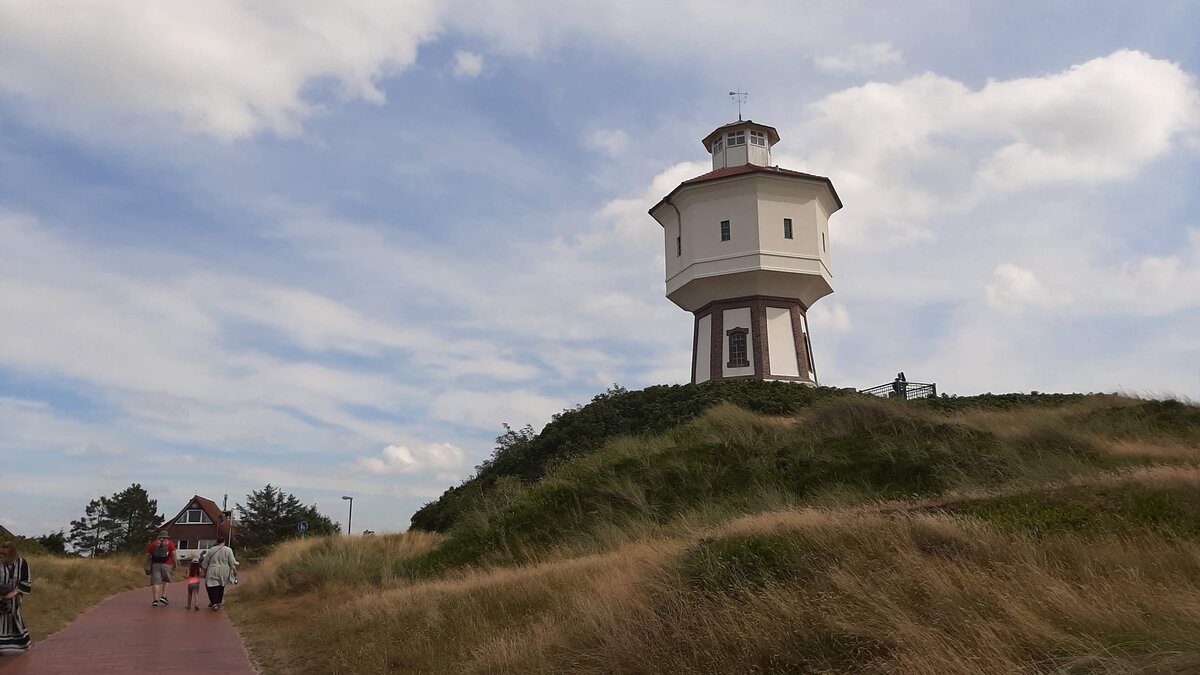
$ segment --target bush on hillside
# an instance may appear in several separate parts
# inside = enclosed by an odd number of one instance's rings
[[[1095,394],[1076,394],[1042,393],[1034,391],[1028,394],[1017,393],[997,394],[989,393],[971,396],[944,395],[937,397],[918,399],[913,403],[944,413],[949,413],[973,409],[1002,410],[1037,407],[1057,407],[1082,401]]]
[[[1168,439],[1191,445],[1200,444],[1200,407],[1175,400],[1145,400],[1134,405],[1114,406],[1081,414],[1072,420],[1079,425],[1089,427],[1097,433],[1120,439],[1151,438]]]
[[[627,531],[663,525],[691,512],[738,514],[806,502],[835,486],[866,498],[883,499],[938,495],[955,486],[999,484],[1015,478],[1065,476],[1084,467],[1113,467],[1145,463],[1145,458],[1103,454],[1087,441],[1057,433],[1034,432],[1007,438],[955,423],[900,402],[852,397],[824,402],[790,421],[756,415],[727,404],[718,406],[691,423],[655,437],[614,439],[598,452],[563,463],[547,477],[459,522],[439,548],[407,566],[417,574],[464,565],[528,561],[557,546],[590,541],[602,530]]]
[[[692,420],[719,402],[731,402],[748,411],[770,415],[791,414],[818,401],[846,395],[847,391],[830,388],[812,388],[789,383],[752,380],[722,380],[693,385],[654,386],[640,391],[630,391],[616,385],[593,398],[591,402],[559,413],[537,434],[528,426],[517,431],[505,424],[505,433],[499,436],[493,456],[478,467],[475,476],[448,490],[435,501],[425,505],[412,516],[412,529],[445,532],[462,519],[465,514],[489,499],[489,492],[502,476],[514,476],[526,484],[538,481],[556,466],[569,459],[596,452],[609,440],[619,435],[636,436],[661,433]]]
[[[1098,489],[1085,486],[1074,486],[1016,496],[994,497],[965,503],[952,508],[950,512],[971,516],[998,527],[1043,535],[1049,533],[1132,533],[1149,531],[1192,538],[1200,537],[1200,497],[1191,483],[1181,481],[1176,484],[1149,486],[1134,484]]]

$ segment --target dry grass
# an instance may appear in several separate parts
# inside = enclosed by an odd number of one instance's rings
[[[76,617],[102,600],[118,592],[145,585],[146,577],[140,564],[135,558],[115,558],[97,559],[44,556],[29,556],[28,560],[34,591],[22,601],[22,614],[35,641],[40,640],[64,627]]]
[[[628,545],[614,552],[533,565],[461,572],[419,584],[395,579],[386,587],[331,583],[306,595],[274,600],[261,595],[237,604],[237,618],[267,673],[343,673],[876,672],[881,673],[1174,672],[1200,663],[1200,544],[1140,531],[1035,538],[1001,531],[972,519],[923,512],[928,504],[913,501],[910,514],[894,503],[843,508],[786,510],[746,517],[689,537]],[[1200,471],[1189,468],[1154,468],[1093,478],[1092,486],[1200,484]]]
[[[657,437],[615,439],[600,453],[567,463],[539,485],[564,508],[532,511],[526,520],[506,520],[503,509],[475,514],[467,524],[475,533],[516,532],[522,536],[483,539],[491,569],[448,565],[434,578],[416,579],[403,563],[454,541],[418,533],[371,538],[334,538],[290,543],[266,560],[232,613],[265,673],[1077,673],[1200,672],[1200,502],[1200,453],[1185,414],[1118,397],[1092,397],[1063,406],[1013,410],[967,410],[950,414],[882,401],[842,401],[814,406],[791,420],[769,419],[722,405],[686,426]],[[840,479],[817,485],[803,502],[768,480],[781,458],[813,456],[809,471],[829,470],[827,444],[862,436],[873,441],[839,451],[873,463],[880,454],[944,472],[943,490],[921,492],[872,491]],[[731,500],[685,499],[687,490],[712,495],[738,475],[723,464],[758,471]],[[534,488],[516,486],[499,502],[520,504]],[[681,507],[663,519],[664,495],[677,496]],[[652,469],[662,474],[658,483],[640,480]]]
[[[393,582],[396,563],[429,551],[445,538],[441,535],[421,532],[376,536],[350,536],[310,537],[291,540],[276,547],[272,554],[259,564],[245,586],[244,593],[248,596],[272,596],[299,592],[332,584],[388,586]]]
[[[1057,407],[1031,408],[1012,410],[969,409],[946,416],[953,422],[988,432],[1005,439],[1011,439],[1051,433],[1066,437],[1074,437],[1094,444],[1103,451],[1122,457],[1137,457],[1157,461],[1200,463],[1200,446],[1164,436],[1151,422],[1135,417],[1123,420],[1122,431],[1127,435],[1118,438],[1099,430],[1089,430],[1080,421],[1092,415],[1110,410],[1133,409],[1148,401],[1140,399],[1111,395],[1089,397],[1078,402]]]
[[[990,432],[1002,437],[1011,438],[1026,435],[1035,430],[1050,427],[1066,427],[1070,419],[1101,410],[1112,408],[1135,406],[1142,402],[1138,399],[1109,395],[1087,397],[1077,402],[1060,406],[1011,409],[969,409],[948,415],[948,420]]]

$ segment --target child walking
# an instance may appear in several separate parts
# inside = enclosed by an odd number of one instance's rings
[[[194,556],[189,565],[187,575],[187,604],[184,609],[190,608],[199,611],[199,601],[200,583],[202,578],[201,559],[201,555]]]

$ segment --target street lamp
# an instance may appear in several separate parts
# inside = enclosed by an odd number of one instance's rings
[[[347,535],[352,534],[352,524],[353,502],[354,497],[344,495],[341,499],[349,501],[349,511],[347,525]]]

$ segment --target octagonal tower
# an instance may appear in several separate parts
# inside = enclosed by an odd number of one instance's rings
[[[771,149],[780,140],[775,128],[746,120],[718,127],[702,141],[712,160],[712,171],[681,183],[648,212],[663,227],[666,262],[666,297],[695,316],[692,373],[693,384],[713,379],[742,377],[816,384],[806,311],[820,298],[833,292],[829,249],[828,218],[843,206],[829,178],[772,166]]]

